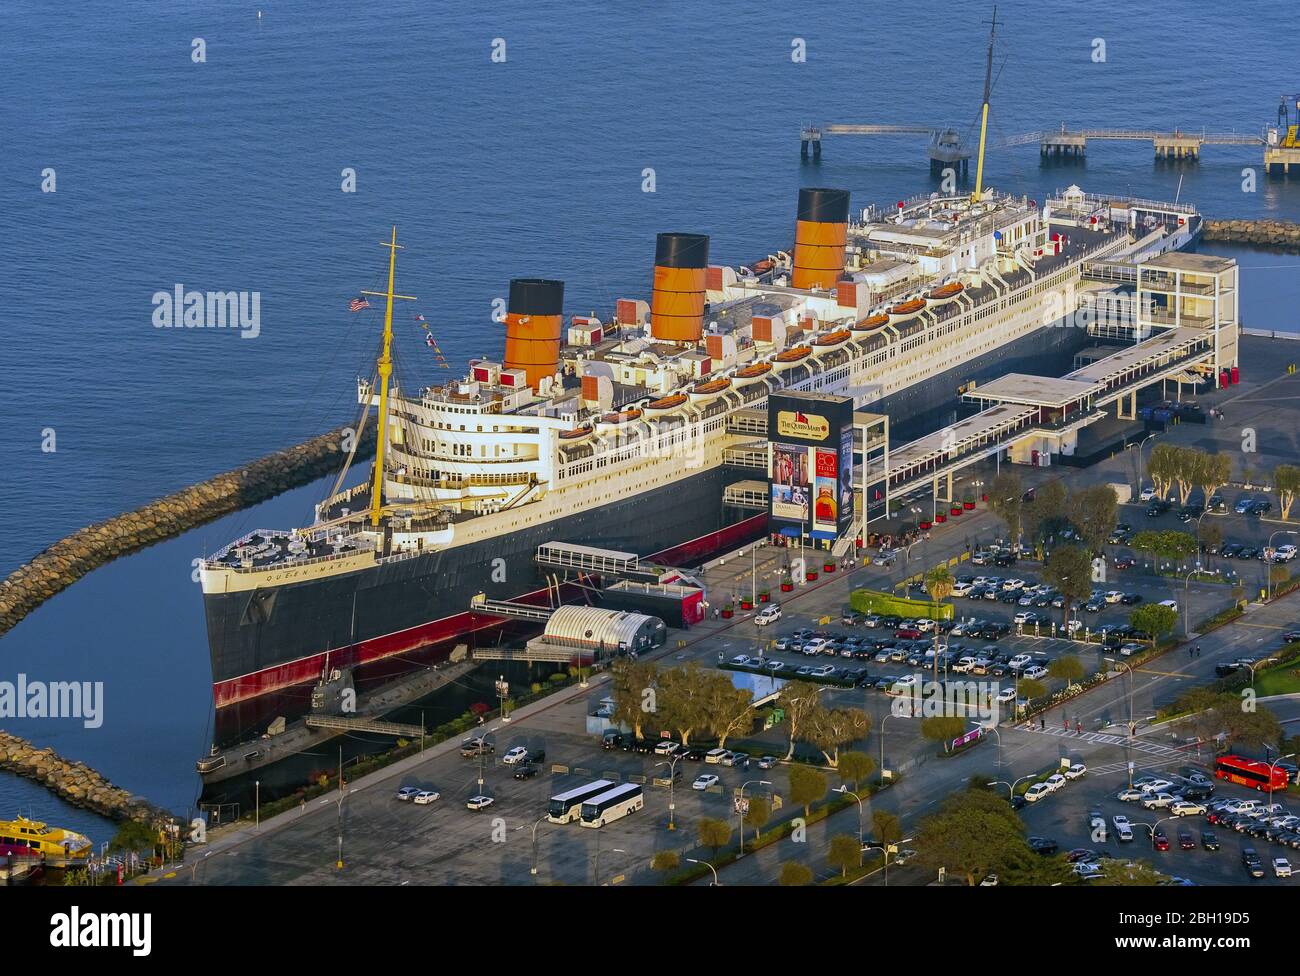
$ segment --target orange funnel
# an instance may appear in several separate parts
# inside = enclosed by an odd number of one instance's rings
[[[657,236],[651,312],[651,333],[655,339],[683,343],[696,342],[702,337],[709,238],[703,235],[679,233],[664,233]]]
[[[821,188],[802,188],[799,195],[792,277],[791,282],[794,288],[833,288],[843,273],[844,267],[849,205],[849,191]]]
[[[562,324],[562,310],[564,286],[563,281],[540,279],[513,279],[510,283],[509,299],[506,317],[506,341],[504,363],[505,369],[523,369],[526,373],[528,383],[536,389],[542,378],[553,375],[558,369]]]

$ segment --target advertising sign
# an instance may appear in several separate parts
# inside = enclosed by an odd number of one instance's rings
[[[773,467],[771,485],[771,510],[770,515],[774,518],[792,522],[807,523],[809,514],[809,502],[810,482],[808,470],[808,448],[776,443],[773,447]]]
[[[768,400],[768,431],[772,442],[769,514],[773,530],[795,535],[807,533],[816,538],[833,539],[847,530],[854,518],[851,398],[791,392],[774,393]]]

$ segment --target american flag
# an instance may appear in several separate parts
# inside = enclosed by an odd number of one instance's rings
[[[364,296],[357,296],[352,299],[350,303],[350,312],[358,312],[369,307],[369,302]]]

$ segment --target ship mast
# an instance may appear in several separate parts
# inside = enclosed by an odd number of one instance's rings
[[[972,204],[981,200],[982,191],[982,180],[986,142],[987,124],[991,91],[993,54],[996,28],[996,7],[994,5],[987,56],[985,85],[984,86],[976,183],[975,189],[971,197]]]
[[[373,486],[370,510],[370,523],[376,528],[380,524],[382,505],[382,490],[388,422],[388,402],[389,386],[392,369],[392,327],[393,305],[395,299],[414,300],[414,296],[397,295],[394,291],[396,250],[402,249],[396,242],[396,229],[393,225],[390,242],[381,242],[390,252],[387,289],[385,293],[366,291],[362,294],[386,297],[386,304],[382,351],[376,367],[380,380],[380,399]]]

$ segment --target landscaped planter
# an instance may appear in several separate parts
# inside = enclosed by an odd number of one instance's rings
[[[836,568],[836,564],[832,562],[828,562],[823,565],[824,572],[829,573],[835,572]]]
[[[920,530],[928,530],[932,528],[932,522],[929,520],[925,520],[920,523]]]
[[[973,510],[975,507],[975,501],[965,501],[963,504],[963,508],[966,510]]]
[[[808,571],[806,574],[806,580],[811,581],[818,579],[818,571]]]
[[[781,592],[791,592],[794,588],[794,584],[791,582],[782,582],[780,585]]]
[[[724,607],[721,612],[721,616],[725,619],[729,619],[733,617],[734,613],[733,609],[730,607]]]
[[[981,501],[986,502],[988,501],[988,495],[984,493],[981,497]]]
[[[753,610],[753,602],[747,599],[741,601],[741,610]]]
[[[953,516],[961,516],[963,509],[959,506],[952,506],[950,509],[950,514]]]
[[[763,592],[758,595],[758,599],[759,603],[764,604],[770,602],[770,594],[767,592]]]
[[[934,521],[937,523],[943,523],[947,521],[947,516],[941,513],[936,515]]]

